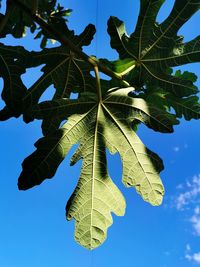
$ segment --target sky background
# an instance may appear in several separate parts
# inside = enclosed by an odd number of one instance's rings
[[[200,173],[199,144],[200,129],[199,122],[193,120],[189,122],[182,121],[181,125],[176,126],[174,134],[160,134],[141,126],[138,133],[145,145],[161,156],[165,164],[165,169],[161,174],[166,192],[163,203],[160,207],[153,207],[143,201],[139,195],[132,189],[126,189],[121,182],[122,169],[119,156],[109,156],[109,173],[126,198],[127,206],[125,217],[113,216],[113,225],[109,228],[106,242],[99,248],[91,252],[77,244],[74,239],[74,222],[66,222],[65,217],[65,206],[78,180],[81,162],[72,167],[69,166],[70,157],[75,149],[73,148],[58,170],[55,177],[51,180],[47,180],[39,186],[25,192],[17,190],[17,179],[21,171],[21,163],[34,149],[33,143],[41,136],[40,122],[36,121],[26,126],[20,118],[1,123],[0,142],[1,151],[0,186],[0,267],[62,267],[66,266],[109,267],[131,266],[140,267],[181,267],[200,266]],[[97,26],[97,33],[92,46],[84,50],[88,53],[111,59],[117,59],[117,53],[109,47],[109,37],[106,32],[107,20],[111,14],[126,22],[127,31],[131,33],[134,29],[139,10],[139,0],[114,1],[110,0],[93,1],[89,0],[69,0],[59,2],[65,6],[74,9],[69,19],[69,27],[75,29],[76,33],[80,33],[86,25],[92,22]],[[200,13],[196,13],[188,23],[184,25],[179,33],[185,35],[185,41],[191,40],[199,34]],[[8,45],[25,44],[28,50],[39,50],[38,42],[29,40],[29,35],[23,40],[16,40],[10,37],[2,41]],[[23,77],[28,87],[41,75],[40,68],[28,70]],[[169,13],[174,1],[166,0],[157,19],[160,23]],[[194,72],[200,77],[199,64],[187,65],[180,69]],[[50,89],[47,98],[54,89]],[[1,99],[0,107],[4,107]]]

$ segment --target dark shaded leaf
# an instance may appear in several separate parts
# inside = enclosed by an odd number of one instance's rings
[[[33,67],[39,64],[46,64],[42,69],[43,74],[29,89],[24,99],[24,106],[28,109],[32,106],[38,103],[39,100],[43,93],[47,90],[49,86],[53,84],[56,90],[54,97],[54,99],[69,98],[71,92],[76,92],[85,91],[92,86],[90,80],[90,72],[92,69],[90,65],[78,57],[69,49],[64,46],[59,46],[59,47],[47,49],[43,49],[43,51],[39,52],[32,52],[32,58],[31,65],[28,67]],[[74,35],[74,31],[68,31],[68,38],[77,46],[82,50],[82,46],[88,45],[92,41],[95,31],[94,26],[90,24],[86,28],[79,36]],[[24,118],[26,122],[31,121],[27,112]]]
[[[168,71],[170,67],[196,62],[200,61],[200,49],[199,36],[190,42],[184,43],[183,41],[183,37],[177,36],[177,32],[181,27],[193,14],[199,10],[200,6],[200,0],[183,0],[185,1],[176,0],[172,11],[168,18],[160,24],[155,21],[159,10],[164,1],[162,0],[151,0],[149,1],[141,0],[140,12],[135,30],[130,36],[127,35],[124,23],[115,17],[111,17],[108,22],[108,32],[111,38],[111,47],[119,53],[120,60],[115,62],[115,68],[118,66],[123,69],[122,62],[128,60],[130,63],[132,58],[134,63],[127,70],[125,79],[131,84],[140,90],[142,88],[146,88],[150,86],[155,88],[159,87],[165,92],[173,95],[177,98],[181,98],[193,95],[199,92],[193,83],[195,81],[190,79],[183,75],[179,76],[170,74]]]
[[[2,93],[2,99],[6,102],[6,107],[2,112],[1,110],[0,119],[3,120],[12,116],[17,117],[21,114],[23,109],[23,105],[22,100],[26,92],[26,88],[23,83],[20,76],[26,71],[26,65],[27,61],[28,53],[23,47],[17,46],[16,47],[10,46],[6,46],[0,43],[0,77],[3,77],[4,85]]]
[[[8,34],[12,34],[14,38],[19,38],[23,37],[26,33],[26,27],[30,28],[32,34],[37,28],[36,24],[31,17],[27,14],[13,1],[7,1],[7,3],[5,15],[2,15],[2,20],[6,18],[7,23],[0,34],[0,38],[4,37]],[[57,1],[39,0],[41,1],[29,0],[19,0],[24,4],[34,13],[36,13],[44,20],[49,24],[55,24],[58,28],[63,26],[67,20],[66,17],[67,15],[68,17],[71,11],[70,9],[65,10],[61,5],[57,5]],[[41,33],[43,36],[47,34],[41,29],[38,34]]]

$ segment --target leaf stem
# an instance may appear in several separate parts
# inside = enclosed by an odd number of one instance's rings
[[[19,0],[13,0],[14,3],[26,13],[37,23],[44,29],[48,32],[52,34],[60,43],[66,46],[70,49],[77,55],[85,61],[92,65],[93,67],[98,66],[98,69],[103,73],[110,77],[121,81],[125,87],[129,87],[130,85],[128,82],[123,79],[123,75],[118,74],[114,72],[100,62],[94,57],[89,56],[85,53],[82,51],[69,40],[61,33],[47,23],[37,14],[33,14],[32,10]]]
[[[132,70],[136,67],[136,64],[135,64],[131,66],[119,74],[124,75],[126,74]]]
[[[102,102],[102,96],[101,87],[99,74],[99,70],[97,64],[95,67],[94,65],[94,70],[96,79],[97,91],[98,96],[99,100],[99,102]]]

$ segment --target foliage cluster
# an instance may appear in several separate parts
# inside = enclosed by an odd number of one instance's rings
[[[42,119],[42,129],[43,137],[35,143],[36,150],[24,160],[18,184],[19,190],[25,190],[40,184],[47,178],[52,178],[71,147],[75,144],[79,145],[71,160],[71,166],[82,158],[82,165],[80,178],[74,192],[68,202],[66,208],[67,220],[76,220],[75,239],[86,248],[92,249],[102,244],[106,237],[107,229],[112,223],[111,211],[120,216],[125,213],[125,200],[121,193],[109,176],[107,168],[106,147],[112,154],[119,153],[123,164],[123,174],[122,181],[126,187],[134,187],[144,200],[154,205],[160,205],[165,191],[158,174],[164,169],[162,161],[155,153],[146,148],[136,133],[137,125],[141,123],[154,130],[163,133],[172,133],[174,125],[179,124],[179,120],[183,117],[187,120],[200,119],[200,106],[197,94],[198,90],[194,83],[197,78],[195,74],[188,72],[173,71],[173,67],[200,61],[200,36],[188,42],[184,42],[184,36],[178,36],[179,30],[200,7],[200,0],[176,0],[169,16],[160,24],[155,21],[161,7],[165,0],[140,0],[140,12],[134,32],[128,35],[123,21],[115,17],[110,17],[108,21],[108,31],[111,47],[118,52],[119,58],[114,61],[88,56],[83,51],[83,47],[90,45],[96,31],[94,26],[89,24],[79,36],[67,27],[67,18],[71,11],[59,5],[56,0],[31,1],[27,0],[6,0],[6,14],[0,14],[0,37],[4,38],[9,34],[16,38],[20,38],[24,36],[28,27],[36,39],[41,37],[41,51],[27,51],[23,46],[10,46],[0,43],[0,75],[5,83],[1,94],[6,106],[0,111],[0,121],[15,117],[23,116],[24,121],[28,123],[35,119]],[[41,77],[27,89],[23,82],[22,75],[30,68],[39,66],[43,64]],[[55,93],[51,101],[40,102],[40,98],[50,85],[54,85]],[[61,45],[51,48],[46,48],[46,44],[49,39],[59,41]],[[99,77],[99,71],[109,76],[111,80],[104,80]],[[78,93],[78,99],[70,99],[71,93]]]

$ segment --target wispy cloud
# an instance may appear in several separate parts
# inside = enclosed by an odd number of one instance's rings
[[[181,184],[177,186],[177,190],[182,192],[180,192],[175,198],[175,205],[177,210],[182,211],[190,209],[191,211],[190,215],[188,219],[188,220],[192,225],[194,232],[195,235],[200,236],[200,174],[195,176],[194,176],[191,181],[187,181],[185,184]]]
[[[187,244],[186,247],[186,253],[190,251],[191,251],[191,247],[190,244]]]
[[[173,148],[174,152],[179,152],[180,151],[180,147],[176,146],[174,147]]]
[[[182,192],[177,196],[175,200],[176,208],[179,210],[183,210],[187,208],[188,204],[194,203],[195,202],[199,202],[198,197],[200,197],[200,175],[193,177],[191,182],[185,182],[187,183],[183,185],[183,184],[178,185],[177,188],[178,188],[185,192]]]
[[[200,252],[196,253],[195,253],[191,255],[187,254],[186,253],[185,257],[187,260],[192,261],[196,263],[200,264]]]
[[[175,206],[178,211],[186,212],[188,218],[188,222],[190,222],[193,229],[193,234],[198,237],[200,237],[200,173],[199,175],[195,175],[191,180],[184,183],[185,184],[180,184],[176,187],[179,193],[178,194],[173,200],[175,202]],[[189,261],[200,265],[200,251],[194,253],[191,249],[190,243],[186,245],[185,258]]]
[[[186,143],[183,145],[179,146],[177,145],[173,147],[172,148],[174,152],[178,152],[183,149],[187,149],[188,148],[188,144]]]
[[[195,264],[200,264],[200,252],[194,253],[191,252],[191,248],[189,244],[187,244],[186,247],[185,258],[190,261],[197,263]]]
[[[194,213],[190,219],[190,221],[192,224],[194,231],[195,229],[195,234],[199,236],[200,236],[200,207],[198,206],[194,209]]]

